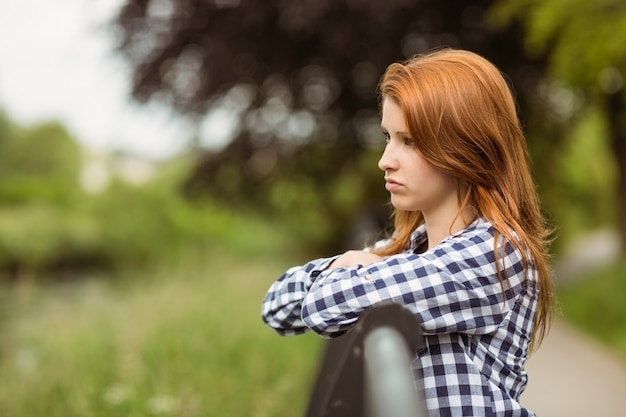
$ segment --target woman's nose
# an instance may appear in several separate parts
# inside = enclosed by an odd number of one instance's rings
[[[388,143],[379,160],[378,165],[379,169],[383,171],[393,170],[397,168],[397,163],[396,159],[393,154],[392,146]]]

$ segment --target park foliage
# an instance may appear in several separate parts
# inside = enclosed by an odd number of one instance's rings
[[[0,115],[0,326],[4,334],[0,344],[0,416],[162,416],[287,416],[303,413],[321,343],[316,337],[280,338],[262,325],[258,313],[265,290],[283,269],[304,259],[364,243],[364,236],[355,236],[353,218],[372,224],[370,239],[386,221],[382,175],[375,166],[383,141],[377,136],[375,84],[377,76],[389,61],[445,43],[482,51],[504,68],[517,91],[539,193],[555,235],[553,250],[556,262],[570,241],[590,230],[619,228],[626,168],[616,152],[625,141],[615,123],[622,110],[624,61],[622,43],[626,17],[621,1],[503,0],[488,13],[493,2],[422,2],[418,13],[407,13],[405,1],[377,2],[381,9],[360,12],[362,25],[352,25],[346,6],[368,2],[256,2],[268,15],[283,24],[270,28],[275,45],[237,37],[237,49],[223,48],[220,38],[209,39],[196,34],[208,26],[183,24],[211,21],[211,12],[187,13],[211,2],[188,1],[174,2],[182,10],[174,38],[152,31],[166,26],[141,25],[155,19],[165,25],[169,2],[127,0],[118,21],[130,37],[120,38],[137,70],[135,95],[144,102],[159,94],[181,111],[201,115],[220,103],[239,113],[247,132],[237,132],[231,144],[218,152],[194,148],[169,160],[153,161],[156,173],[141,185],[113,176],[108,186],[93,194],[81,182],[87,152],[62,124],[53,120],[25,126]],[[626,277],[622,263],[558,289],[561,313],[626,357],[626,314],[621,296]],[[232,58],[236,71],[220,70],[217,87],[211,88],[191,75],[212,73],[194,70],[204,45],[213,45],[207,50]],[[151,35],[179,42],[162,56],[147,54]],[[326,16],[329,36],[316,37],[310,26]],[[374,51],[377,33],[397,37]],[[215,25],[226,34],[242,33],[240,25]],[[363,41],[354,52],[343,45],[355,36]],[[259,48],[258,63],[244,52],[251,44]],[[299,19],[307,6],[318,11],[314,19]],[[216,12],[235,20],[238,15],[226,7]],[[256,31],[264,29],[253,13],[248,15]],[[303,137],[301,127],[310,126],[314,141]],[[278,44],[293,40],[289,54]],[[154,61],[153,67],[141,64],[141,57]],[[228,77],[239,74],[246,82],[239,83]],[[335,72],[337,62],[347,72]]]

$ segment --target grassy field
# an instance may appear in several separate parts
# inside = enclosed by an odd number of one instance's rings
[[[213,254],[204,259],[186,260],[176,267],[134,272],[150,279],[87,280],[79,284],[59,284],[46,288],[25,284],[2,290],[2,339],[0,347],[0,415],[17,417],[166,416],[277,416],[303,415],[318,358],[321,339],[314,335],[285,338],[277,335],[260,321],[260,303],[269,285],[288,265],[277,261],[247,260],[243,262],[230,256]]]
[[[261,257],[211,253],[191,256],[167,267],[136,270],[117,277],[97,278],[44,286],[27,283],[0,289],[2,338],[0,344],[0,416],[24,417],[193,416],[261,417],[302,415],[307,403],[322,343],[316,335],[281,338],[260,321],[260,303],[269,285],[290,264],[273,256]],[[559,300],[565,318],[611,346],[626,358],[626,306],[622,300],[626,291],[626,264],[595,272],[593,276],[559,291]]]

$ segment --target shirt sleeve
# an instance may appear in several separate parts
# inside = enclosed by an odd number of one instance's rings
[[[381,261],[365,266],[327,270],[320,273],[304,298],[301,311],[303,323],[322,336],[331,337],[344,332],[355,324],[362,312],[373,305],[383,302],[394,302],[402,304],[415,314],[422,326],[425,334],[433,334],[458,332],[480,334],[493,332],[503,320],[514,301],[515,293],[521,290],[515,287],[523,280],[524,270],[520,255],[510,245],[506,245],[501,262],[504,276],[508,279],[503,286],[498,279],[492,241],[464,241],[458,242],[452,241],[441,244],[434,250],[423,254],[405,253],[388,257]],[[508,287],[511,291],[504,291]]]
[[[269,289],[262,304],[261,316],[263,321],[282,335],[294,335],[303,333],[310,329],[301,320],[301,307],[302,301],[308,292],[317,276],[335,260],[338,256],[327,258],[322,258],[311,261],[304,265],[290,268],[273,283]]]

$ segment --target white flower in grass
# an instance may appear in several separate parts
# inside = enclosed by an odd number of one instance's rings
[[[131,390],[127,387],[123,385],[114,385],[105,390],[103,395],[104,401],[109,404],[114,406],[119,405],[125,402],[130,398],[131,394]]]
[[[24,374],[28,374],[32,373],[37,370],[39,363],[39,359],[37,354],[33,348],[23,347],[18,350],[15,355],[15,363],[16,367],[20,373]]]
[[[150,412],[155,415],[172,414],[180,410],[181,405],[181,401],[177,398],[171,397],[172,396],[161,395],[149,399],[147,403],[147,407]]]

